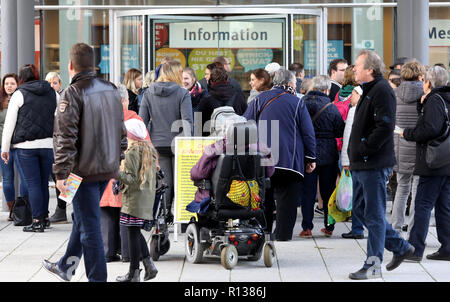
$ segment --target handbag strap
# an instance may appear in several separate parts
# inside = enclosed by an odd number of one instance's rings
[[[438,96],[441,101],[443,105],[446,118],[446,121],[447,127],[445,131],[441,137],[445,137],[449,134],[450,128],[450,121],[448,109],[443,98],[438,94],[436,92],[436,96]]]
[[[314,124],[315,120],[317,120],[317,119],[329,106],[333,104],[333,103],[330,102],[328,103],[324,106],[321,109],[321,110],[316,113],[312,118],[313,119],[311,119]]]
[[[258,121],[260,116],[266,107],[275,100],[282,95],[287,94],[287,92],[283,92],[273,98],[267,102],[259,112],[257,115],[256,120],[257,123]]]

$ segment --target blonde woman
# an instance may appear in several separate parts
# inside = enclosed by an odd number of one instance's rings
[[[142,72],[136,69],[132,68],[132,69],[128,70],[125,76],[123,83],[126,87],[128,91],[129,97],[129,110],[132,110],[139,114],[138,94],[143,85],[143,79]]]
[[[61,94],[62,90],[62,83],[60,75],[56,72],[50,72],[46,75],[45,79],[58,94]]]
[[[174,155],[171,147],[175,136],[180,135],[191,136],[193,132],[193,118],[191,98],[188,90],[182,87],[182,65],[177,61],[169,61],[162,65],[159,76],[156,82],[151,85],[144,94],[139,113],[148,129],[152,141],[159,155],[159,165],[166,175],[164,180],[169,187],[165,194],[167,209],[171,208],[173,196],[173,173]],[[172,131],[172,125],[181,130],[178,132]]]

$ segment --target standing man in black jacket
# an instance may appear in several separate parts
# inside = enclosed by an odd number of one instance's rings
[[[71,84],[62,94],[56,112],[53,137],[55,162],[53,166],[53,170],[57,180],[57,188],[64,194],[67,190],[66,180],[71,172],[83,178],[81,183],[72,201],[73,209],[73,227],[65,254],[56,264],[45,260],[43,264],[45,269],[66,281],[70,281],[83,255],[88,281],[106,282],[107,278],[106,261],[100,227],[100,200],[108,181],[112,178],[117,178],[120,164],[121,153],[126,150],[126,144],[120,144],[126,137],[126,131],[120,94],[114,85],[109,82],[96,78],[94,70],[94,55],[92,47],[83,43],[77,43],[70,49],[69,74],[71,78]]]
[[[348,151],[353,182],[353,213],[363,224],[368,230],[367,259],[362,269],[349,275],[349,278],[358,280],[376,278],[381,278],[381,265],[382,264],[384,247],[395,254],[392,260],[386,267],[388,271],[397,267],[405,259],[413,254],[415,248],[403,240],[386,220],[386,184],[396,162],[395,158],[393,134],[395,124],[396,104],[396,99],[394,91],[383,77],[385,67],[380,57],[374,51],[364,50],[358,55],[354,69],[356,81],[362,84],[363,94],[356,108],[354,121],[349,141]]]

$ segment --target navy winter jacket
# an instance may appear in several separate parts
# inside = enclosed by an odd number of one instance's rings
[[[343,135],[345,124],[337,107],[333,104],[327,107],[313,123],[316,140],[316,155],[317,159],[316,161],[317,165],[328,165],[338,161],[339,157],[337,147],[336,138],[343,137]],[[316,91],[311,91],[302,98],[307,108],[311,118],[330,102],[329,97],[324,93]]]
[[[286,170],[294,172],[302,177],[304,176],[305,162],[315,162],[316,156],[316,142],[312,122],[304,102],[294,95],[287,93],[280,96],[267,106],[259,117],[258,125],[259,137],[267,136],[267,145],[271,150],[276,169]],[[243,116],[249,120],[256,120],[257,115],[268,101],[284,92],[281,88],[275,87],[270,90],[260,93],[249,105]],[[278,132],[276,128],[278,122]]]

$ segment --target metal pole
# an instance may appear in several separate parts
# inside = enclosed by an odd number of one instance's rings
[[[415,20],[413,20],[413,3],[420,0],[398,0],[397,5],[397,43],[397,57],[404,57],[413,58],[413,24]]]
[[[413,13],[412,20],[414,20],[412,29],[413,49],[413,57],[425,65],[429,65],[429,0],[414,0],[413,3]]]
[[[17,37],[17,52],[18,56],[17,63],[18,68],[19,68],[26,64],[35,64],[35,36],[34,13],[34,0],[17,0],[17,32],[20,33]]]
[[[17,2],[14,0],[1,0],[1,67],[1,77],[8,73],[17,73],[17,31],[18,33],[17,24]]]

